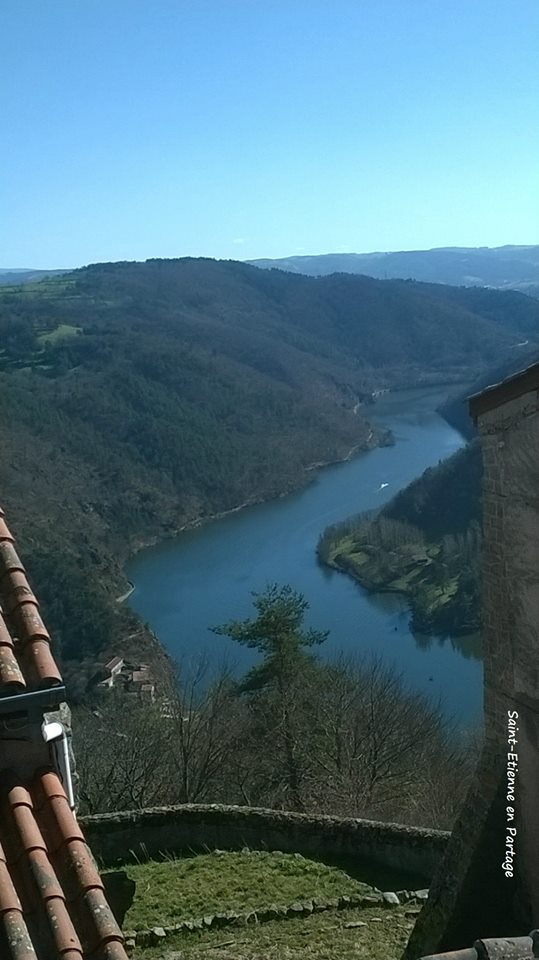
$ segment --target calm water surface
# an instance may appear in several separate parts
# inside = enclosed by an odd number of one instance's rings
[[[379,654],[401,670],[410,686],[442,700],[443,709],[465,725],[480,719],[482,672],[477,638],[414,638],[409,629],[409,614],[404,599],[395,595],[370,596],[350,578],[318,565],[315,546],[324,528],[357,512],[382,505],[420,473],[463,446],[462,437],[434,412],[446,391],[424,389],[385,395],[368,411],[370,418],[392,429],[397,444],[362,454],[350,462],[322,469],[307,489],[267,504],[254,506],[142,552],[128,565],[127,574],[136,587],[128,602],[145,619],[171,654],[177,658],[207,652],[217,659],[225,657],[243,671],[254,661],[252,652],[210,632],[209,627],[252,614],[251,591],[261,591],[270,582],[289,583],[310,601],[308,624],[331,632],[328,640],[320,650],[321,657],[339,654]]]

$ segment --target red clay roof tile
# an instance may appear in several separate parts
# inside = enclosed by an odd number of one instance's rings
[[[35,883],[37,894],[45,901],[52,899],[59,899],[64,902],[63,890],[53,869],[47,854],[46,849],[37,849],[26,849],[26,855],[32,876]]]
[[[10,634],[5,621],[3,617],[0,612],[0,645],[4,645],[13,648],[13,640]]]
[[[4,519],[4,515],[3,510],[1,515],[0,513],[0,541],[7,541],[14,542],[14,538],[10,532]]]
[[[127,960],[121,932],[105,897],[103,884],[58,775],[49,768],[37,771],[30,779],[4,769],[0,777],[0,960]],[[0,507],[0,592],[5,620],[0,611],[0,697],[62,684],[61,676],[50,649],[50,638],[39,613],[39,605],[32,591]]]
[[[0,690],[5,687],[15,687],[14,692],[25,687],[25,683],[23,675],[15,656],[14,644],[3,617],[0,612]]]
[[[2,567],[3,575],[8,571],[15,571],[24,572],[24,567],[16,551],[12,541],[0,541],[0,563]]]
[[[79,928],[82,932],[81,935],[86,949],[89,954],[94,953],[101,945],[111,942],[122,943],[122,937],[117,923],[103,891],[98,889],[90,889],[84,895],[81,902],[78,906],[78,911],[80,918]]]
[[[32,944],[28,930],[21,914],[17,911],[10,911],[2,916],[2,922],[4,937],[6,948],[9,952],[6,956],[6,960],[37,960],[37,955]]]
[[[66,907],[65,902],[61,896],[56,898],[45,901],[45,911],[55,948],[59,956],[63,957],[65,953],[74,951],[78,952],[80,956],[84,956],[82,945]]]
[[[49,687],[61,683],[61,676],[50,649],[50,645],[45,640],[37,640],[26,644],[21,653],[21,664],[25,670],[26,675],[34,688]]]
[[[74,840],[84,841],[83,834],[70,809],[67,799],[51,798],[41,813],[41,819],[47,832],[48,848],[56,852],[65,844]]]
[[[37,600],[28,582],[26,575],[23,571],[11,569],[7,571],[0,566],[1,576],[0,583],[0,587],[5,599],[5,609],[9,613],[16,609],[21,603],[31,603],[37,606]]]
[[[21,805],[12,809],[12,816],[14,821],[14,825],[21,845],[21,854],[25,854],[30,851],[37,850],[45,851],[46,847],[42,835],[37,826],[31,807]]]
[[[10,688],[15,692],[22,690],[25,686],[24,677],[15,656],[14,650],[12,645],[5,645],[0,642],[0,691],[4,688]]]
[[[122,934],[107,902],[101,879],[58,777],[53,770],[38,773],[29,788],[23,783],[6,784],[0,819],[0,917],[11,952],[6,955],[11,960],[55,957],[74,960],[126,960]],[[49,942],[50,953],[42,946]],[[33,943],[35,953],[28,952]]]
[[[50,649],[50,638],[39,612],[39,604],[28,582],[24,568],[13,544],[13,540],[2,514],[0,516],[0,594],[4,612],[9,622],[0,617],[0,692],[7,688],[15,692],[27,686],[32,690],[61,684],[61,676]]]
[[[76,839],[68,842],[55,853],[55,863],[58,863],[64,879],[64,890],[68,902],[80,898],[82,894],[93,888],[104,890],[104,886],[87,846],[85,842]]]
[[[0,914],[2,915],[7,912],[11,912],[18,911],[22,913],[22,907],[18,896],[14,886],[8,869],[4,859],[0,859]]]
[[[24,643],[34,640],[41,640],[50,641],[50,637],[45,627],[41,617],[36,603],[32,601],[26,600],[18,605],[13,612],[17,629],[21,642]]]
[[[50,770],[39,771],[39,775],[35,779],[32,789],[33,798],[37,806],[41,807],[47,804],[50,799],[58,797],[65,799],[66,795],[63,787],[58,777],[54,771]]]

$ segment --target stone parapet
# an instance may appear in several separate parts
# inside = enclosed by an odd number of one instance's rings
[[[449,836],[447,832],[367,820],[303,814],[237,806],[192,804],[82,817],[81,822],[95,856],[105,865],[190,850],[208,849],[265,849],[300,853],[307,856],[335,858],[352,857],[430,881],[447,845]]]

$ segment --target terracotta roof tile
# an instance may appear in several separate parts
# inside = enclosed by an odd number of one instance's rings
[[[26,645],[21,652],[21,665],[33,688],[50,687],[61,682],[61,676],[53,657],[48,643],[42,640],[38,640]]]
[[[37,773],[31,785],[13,781],[4,788],[0,808],[0,923],[9,947],[6,960],[58,958],[65,960],[126,960],[122,934],[107,902],[102,881],[58,777],[51,769]]]
[[[127,960],[122,934],[107,902],[102,881],[58,775],[49,767],[32,772],[6,769],[5,755],[0,754],[0,960]],[[28,582],[24,568],[13,545],[13,539],[0,510],[0,699],[57,686],[63,681],[51,651],[49,635],[40,616],[38,602]],[[33,719],[41,738],[40,720]]]
[[[8,687],[15,693],[26,687],[31,690],[49,687],[61,684],[61,676],[50,649],[50,637],[39,612],[39,605],[28,581],[24,567],[15,549],[13,538],[7,526],[2,512],[0,516],[0,601],[2,605],[2,615],[0,619],[0,696]]]
[[[73,839],[59,850],[57,854],[58,861],[62,874],[65,879],[64,886],[67,902],[77,900],[81,895],[81,891],[96,889],[104,890],[104,886],[87,846],[83,840]]]
[[[3,938],[5,946],[3,949],[10,951],[4,955],[14,960],[37,960],[37,955],[33,947],[28,930],[21,915],[14,911],[5,914],[3,918],[4,936]]]
[[[0,691],[7,689],[16,692],[24,689],[25,683],[23,675],[15,655],[14,649],[12,644],[3,644],[0,638]]]
[[[4,515],[3,510],[0,516],[0,541],[7,541],[14,542],[14,539],[10,532],[4,519]]]
[[[0,540],[0,555],[3,573],[4,576],[7,571],[18,571],[24,573],[24,567],[13,545],[13,541],[4,541]]]
[[[0,589],[3,593],[5,597],[5,606],[8,613],[13,612],[21,603],[31,603],[37,606],[37,600],[30,587],[25,572],[18,570],[10,570],[6,571],[0,566],[1,579],[0,584]]]

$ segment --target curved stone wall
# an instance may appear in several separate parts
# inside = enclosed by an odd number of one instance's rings
[[[193,804],[82,817],[81,823],[95,856],[105,865],[137,859],[156,858],[163,854],[206,849],[269,849],[331,859],[344,857],[361,858],[375,865],[430,880],[448,842],[449,833],[382,822],[311,815],[245,807]]]

